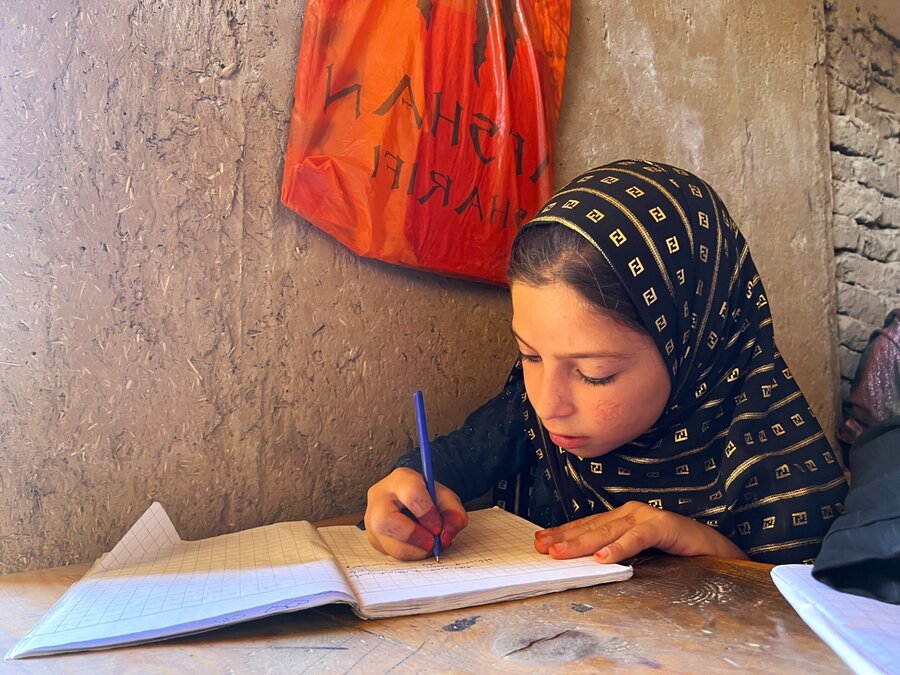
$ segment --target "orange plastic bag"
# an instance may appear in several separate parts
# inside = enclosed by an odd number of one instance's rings
[[[504,284],[509,248],[518,229],[551,195],[554,142],[561,100],[569,27],[569,0],[309,0],[304,21],[282,190],[283,203],[361,256],[456,276]]]

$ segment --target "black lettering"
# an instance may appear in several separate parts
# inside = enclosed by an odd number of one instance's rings
[[[453,129],[451,141],[451,146],[458,146],[460,121],[463,108],[457,100],[454,119],[441,114],[441,102],[443,92],[435,92],[435,111],[432,124],[432,133],[437,138],[437,127],[441,119],[449,121],[453,124]]]
[[[403,166],[405,161],[397,155],[389,151],[385,151],[383,154],[385,158],[396,160],[393,163],[385,162],[385,168],[393,173],[393,178],[391,188],[393,190],[398,188],[400,183],[400,178]],[[381,156],[380,151],[381,145],[375,146],[375,167],[371,176],[373,178],[377,177],[381,168]]]
[[[491,200],[491,209],[489,217],[489,222],[493,224],[495,215],[500,212],[496,207],[496,203],[499,195],[492,195]],[[507,221],[509,217],[511,202],[507,197],[505,209],[502,213],[503,217],[501,224],[501,228],[504,229],[507,227]]]
[[[519,209],[515,215],[515,224],[517,229],[520,229],[524,221],[527,216],[527,211],[524,209]]]
[[[407,92],[409,100],[402,98],[402,103],[409,106],[412,110],[415,117],[417,128],[421,129],[423,121],[422,116],[419,111],[414,98],[411,86],[410,77],[405,74],[398,83],[395,89],[381,105],[374,112],[379,115],[385,115],[394,105],[401,96],[404,90]]]
[[[380,160],[381,147],[379,143],[378,145],[374,146],[374,158],[373,171],[371,175],[372,178],[376,177],[378,172]]]
[[[485,165],[496,159],[493,155],[489,157],[485,155],[481,145],[479,134],[486,133],[488,137],[492,137],[498,132],[498,125],[485,115],[481,113],[475,113],[472,117],[484,122],[488,126],[480,126],[473,122],[470,126],[470,134],[476,154]]]
[[[439,189],[444,191],[442,206],[447,206],[449,201],[449,193],[453,180],[448,175],[432,170],[430,176],[433,186],[427,193],[418,199],[419,203],[423,204],[430,199],[433,194]],[[437,177],[443,178],[445,182],[442,184]]]
[[[477,208],[480,220],[484,220],[484,213],[482,208],[478,186],[475,185],[468,196],[455,210],[457,214],[461,215],[469,208],[474,205]]]
[[[360,118],[360,102],[362,85],[358,83],[344,88],[332,95],[331,93],[332,81],[332,74],[333,64],[329,64],[327,68],[326,97],[323,112],[327,112],[328,107],[335,101],[352,93],[356,93],[355,115],[355,119]]]
[[[391,186],[392,191],[400,187],[400,175],[404,164],[404,160],[392,152],[387,151],[383,154],[386,158],[396,160],[393,164],[386,164],[387,168],[393,171],[394,177]]]
[[[543,160],[538,166],[530,177],[530,180],[535,183],[546,169],[549,164],[549,156],[545,156]]]
[[[516,162],[516,175],[519,176],[524,173],[523,166],[524,144],[525,140],[523,136],[517,132],[513,131],[512,135],[515,140],[514,151]]]
[[[411,175],[408,184],[407,195],[413,195],[414,189],[419,167],[419,162],[414,162],[411,169]]]

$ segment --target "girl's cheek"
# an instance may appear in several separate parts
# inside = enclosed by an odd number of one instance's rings
[[[594,401],[585,408],[589,422],[592,426],[590,434],[599,440],[611,450],[624,444],[639,436],[652,426],[652,423],[645,423],[646,411],[646,402],[638,398],[632,398],[622,391],[622,400],[611,401],[606,398]]]
[[[606,424],[614,420],[619,418],[622,413],[622,407],[621,403],[614,399],[612,399],[604,393],[604,395],[597,395],[590,401],[586,403],[586,407],[592,418],[603,421]]]

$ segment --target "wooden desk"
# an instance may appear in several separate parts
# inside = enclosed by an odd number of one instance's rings
[[[707,558],[681,559],[663,556],[638,558],[632,580],[534,598],[429,615],[365,621],[355,617],[346,606],[332,606],[277,616],[194,636],[149,645],[1,663],[2,672],[43,673],[292,673],[329,671],[363,673],[474,672],[533,672],[540,668],[558,672],[664,670],[680,672],[703,671],[805,672],[850,672],[837,657],[803,622],[772,585],[767,565]],[[0,577],[0,654],[4,654],[88,567],[81,565]]]

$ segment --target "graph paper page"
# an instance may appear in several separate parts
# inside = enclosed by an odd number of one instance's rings
[[[469,523],[437,563],[433,558],[414,562],[397,561],[372,549],[364,533],[357,528],[344,526],[323,528],[319,531],[347,576],[358,600],[361,615],[370,617],[409,614],[450,609],[625,579],[631,576],[631,568],[619,565],[600,565],[590,557],[571,560],[554,560],[535,551],[533,541],[537,526],[506,511],[496,508],[469,512]]]
[[[812,565],[777,565],[771,572],[773,580],[781,593],[813,631],[837,653],[845,663],[857,673],[883,673],[896,672],[900,659],[900,606],[837,591],[812,577]]]
[[[306,521],[281,523],[192,542],[182,541],[161,505],[154,503],[111,551],[103,557],[51,609],[9,653],[8,658],[31,654],[95,648],[140,642],[199,631],[275,613],[285,612],[340,601],[353,601],[349,587],[314,527]]]

